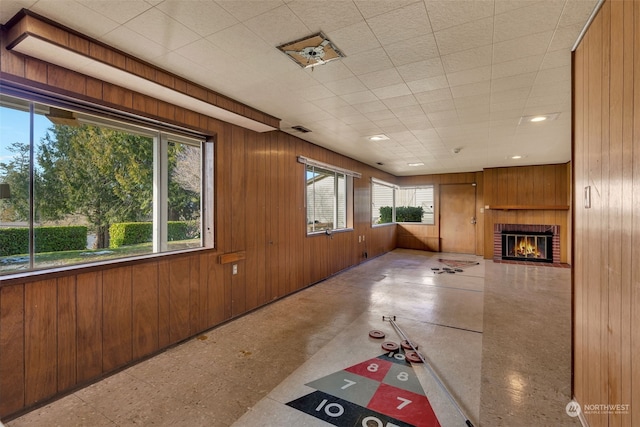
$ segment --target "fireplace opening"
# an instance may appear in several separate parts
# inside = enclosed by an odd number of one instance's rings
[[[502,259],[507,260],[533,261],[536,262],[553,262],[553,232],[537,232],[529,231],[525,232],[517,231],[508,231],[502,230]]]

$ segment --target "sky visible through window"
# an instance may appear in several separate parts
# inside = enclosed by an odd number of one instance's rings
[[[1,106],[0,109],[0,162],[7,162],[13,157],[13,153],[9,152],[9,148],[14,142],[29,143],[29,112]],[[52,125],[52,123],[42,115],[36,114],[34,121],[34,137],[36,146]]]

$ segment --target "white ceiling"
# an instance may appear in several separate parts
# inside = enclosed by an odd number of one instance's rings
[[[282,130],[396,175],[478,171],[486,167],[557,163],[570,161],[571,89],[571,49],[598,0],[419,0],[291,1],[283,0],[1,0],[0,22],[5,23],[23,7],[174,73],[282,119]],[[310,69],[302,69],[275,46],[310,35],[322,30],[347,57]],[[521,116],[560,113],[554,121],[520,124]],[[385,133],[391,140],[371,143],[366,136]],[[304,135],[290,128],[297,124],[313,131]],[[518,161],[509,158],[515,154],[525,156]],[[425,166],[412,167],[407,164],[421,162]]]

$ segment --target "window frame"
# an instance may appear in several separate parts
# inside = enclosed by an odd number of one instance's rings
[[[435,214],[436,210],[435,189],[435,185],[431,184],[404,186],[399,186],[373,177],[371,178],[370,193],[370,204],[371,210],[370,221],[372,227],[381,227],[393,224],[402,224],[419,225],[432,226],[436,225],[436,221]],[[397,220],[396,213],[398,197],[397,192],[406,189],[430,189],[432,193],[433,206],[432,207],[432,222],[411,222],[398,222]],[[375,193],[374,186],[380,186],[390,188],[393,190],[392,203],[392,221],[384,223],[374,223],[374,201]]]
[[[359,173],[321,162],[298,155],[298,162],[304,164],[304,171],[303,178],[305,221],[305,228],[307,236],[330,234],[337,232],[353,231],[354,202],[353,189],[354,188],[353,179],[362,177]],[[309,218],[308,211],[310,204],[308,199],[309,189],[309,179],[307,178],[309,171],[309,167],[320,169],[325,172],[333,173],[333,220],[331,229],[325,228],[318,230],[309,230],[309,220],[314,224],[316,220],[315,212],[312,220]],[[340,207],[339,198],[340,194],[339,185],[340,180],[339,176],[344,177],[344,227],[337,227]],[[315,180],[314,182],[314,211],[315,209]]]
[[[30,147],[29,176],[29,216],[27,220],[29,229],[28,268],[0,273],[3,281],[14,278],[25,277],[57,271],[75,270],[105,265],[110,265],[189,252],[215,249],[215,202],[214,183],[215,139],[190,130],[111,109],[82,103],[75,100],[65,100],[53,95],[41,94],[7,86],[0,88],[2,107],[17,109],[29,114],[28,142]],[[35,114],[42,114],[42,109],[51,107],[64,109],[73,112],[83,124],[99,126],[118,131],[127,132],[153,139],[153,220],[153,239],[151,252],[93,261],[80,262],[56,266],[37,267],[34,239],[35,218],[34,213],[34,201],[37,196],[34,191],[35,162],[34,155],[37,143],[33,128],[33,122]],[[167,184],[169,172],[168,167],[168,146],[170,142],[197,146],[200,150],[200,243],[198,247],[171,249],[167,248],[167,208],[169,198]],[[29,109],[17,108],[28,104]],[[158,193],[158,188],[164,189]],[[160,231],[156,225],[160,224]]]

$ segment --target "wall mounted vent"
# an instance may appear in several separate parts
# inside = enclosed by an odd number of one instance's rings
[[[292,130],[293,129],[302,133],[308,133],[312,131],[302,126],[298,125],[295,126],[292,126]]]

